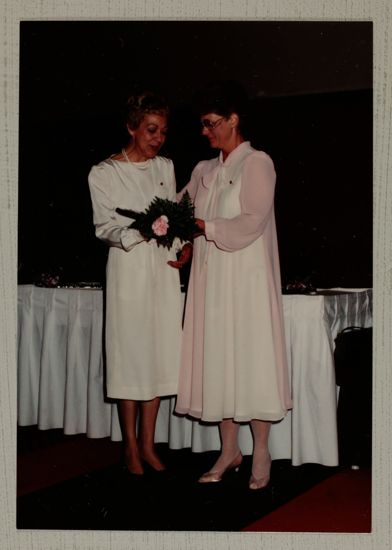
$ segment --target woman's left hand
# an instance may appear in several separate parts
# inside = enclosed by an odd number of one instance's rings
[[[194,234],[194,238],[204,235],[205,235],[205,221],[201,219],[197,218],[196,217],[195,222],[196,226],[199,228],[199,232],[198,232]]]
[[[167,261],[168,265],[174,268],[180,269],[181,268],[187,263],[188,263],[192,256],[193,250],[193,245],[190,243],[186,243],[181,250],[180,256],[178,260],[176,261]]]

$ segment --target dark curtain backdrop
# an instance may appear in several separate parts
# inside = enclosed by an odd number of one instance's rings
[[[252,145],[268,152],[274,160],[277,173],[276,207],[283,285],[299,280],[321,287],[365,287],[372,285],[372,24],[368,22],[238,22],[170,21],[70,22],[22,22],[20,29],[19,243],[19,283],[39,281],[44,273],[59,274],[62,284],[86,281],[103,281],[107,249],[95,238],[87,179],[91,166],[118,150],[126,141],[122,117],[122,108],[130,88],[135,82],[158,88],[167,95],[171,104],[170,132],[162,154],[174,159],[178,189],[186,183],[194,166],[199,160],[217,155],[202,139],[192,102],[194,91],[212,79],[236,79],[244,85],[252,99]]]

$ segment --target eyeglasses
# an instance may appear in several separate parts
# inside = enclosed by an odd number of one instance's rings
[[[212,121],[209,119],[205,119],[201,120],[202,129],[203,128],[207,128],[205,129],[211,130],[215,129],[224,119],[224,117],[222,117],[214,121]]]

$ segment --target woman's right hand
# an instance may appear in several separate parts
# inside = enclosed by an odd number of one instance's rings
[[[144,233],[139,230],[139,232],[141,236],[145,242],[149,242],[151,239],[150,237],[145,235]]]

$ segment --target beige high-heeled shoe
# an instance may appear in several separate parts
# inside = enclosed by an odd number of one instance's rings
[[[220,482],[225,474],[234,469],[236,472],[238,471],[243,459],[241,451],[236,456],[231,463],[228,464],[225,468],[220,471],[214,471],[212,470],[204,474],[199,478],[198,483],[213,483]]]
[[[267,487],[269,483],[270,479],[271,458],[270,454],[269,457],[268,462],[265,474],[263,474],[260,478],[256,478],[253,474],[253,471],[252,473],[249,482],[249,489],[254,490],[258,490]]]

